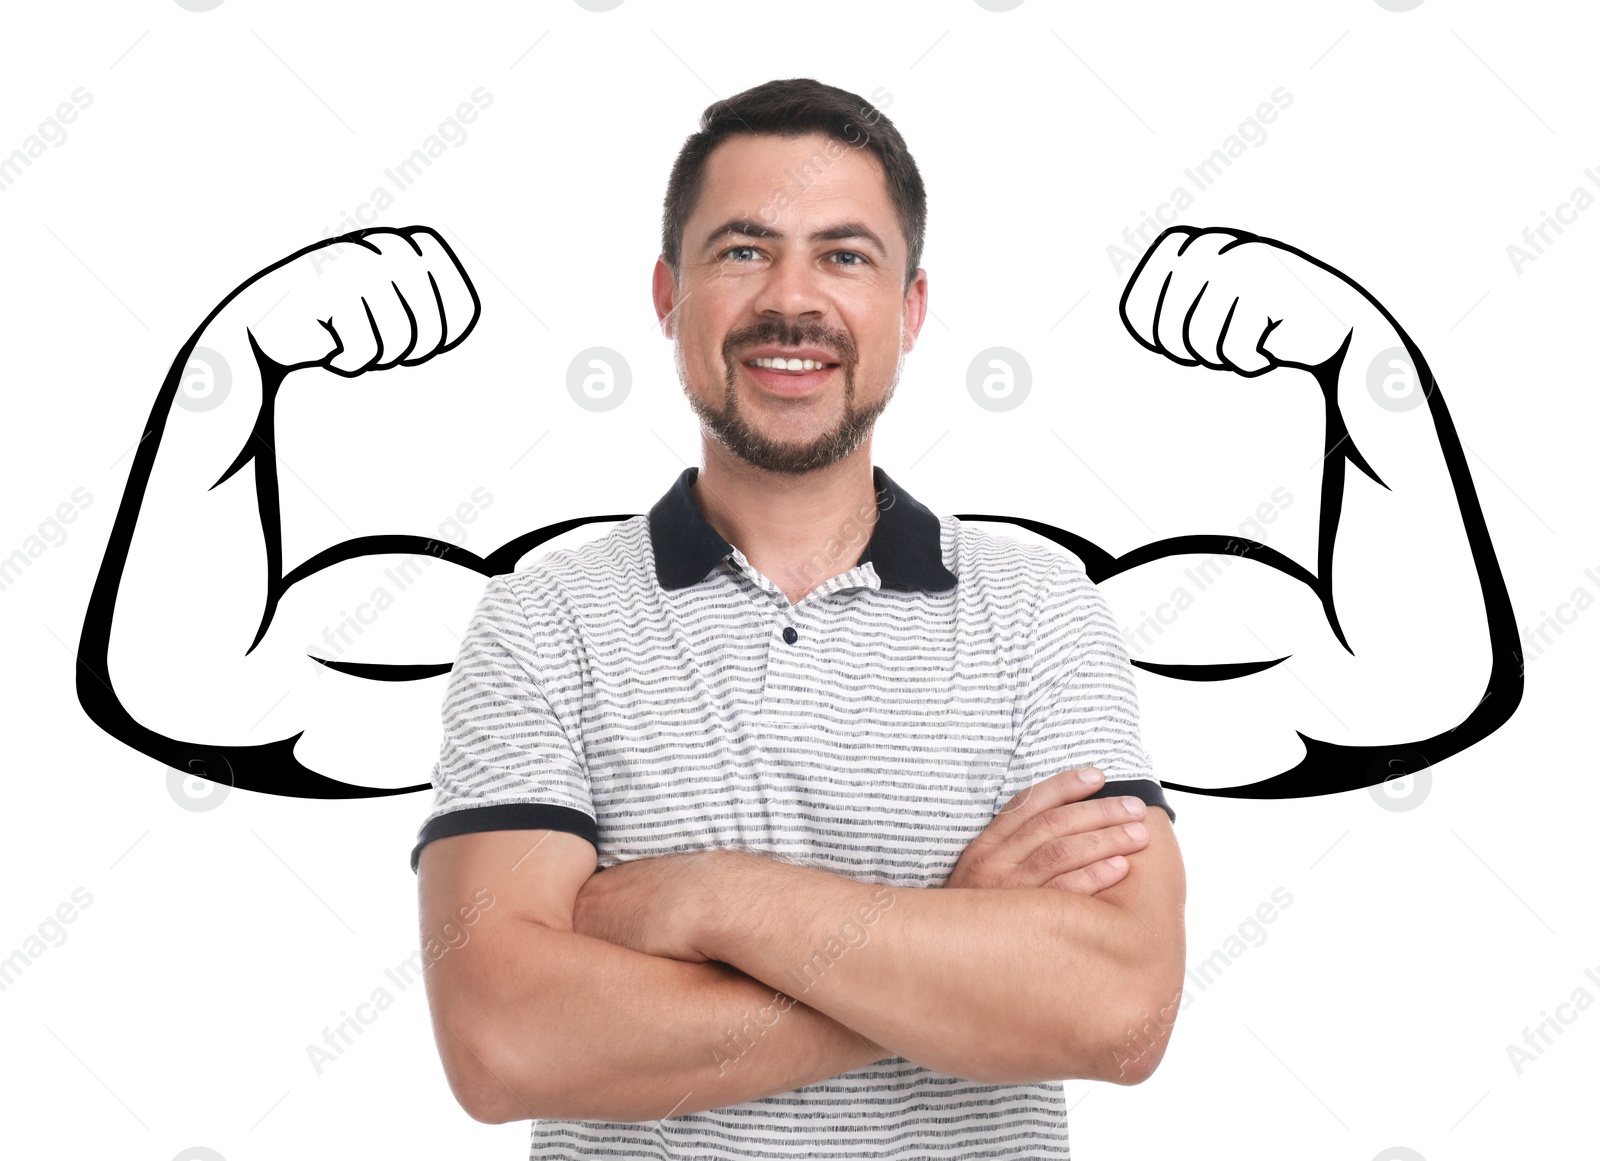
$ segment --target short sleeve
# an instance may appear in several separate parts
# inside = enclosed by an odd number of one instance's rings
[[[1090,798],[1133,795],[1175,817],[1141,742],[1137,690],[1127,649],[1105,599],[1074,556],[1066,558],[1043,584],[1030,642],[1030,662],[1018,740],[1008,772],[1007,787],[1012,794],[1066,769],[1093,766],[1104,772],[1107,783]]]
[[[536,596],[527,602],[504,576],[491,577],[470,621],[449,678],[441,712],[443,731],[439,758],[431,775],[436,797],[410,856],[415,873],[423,846],[435,839],[465,833],[496,830],[549,829],[571,832],[597,844],[597,826],[581,744],[580,724],[582,673],[571,626],[559,623],[557,610]]]

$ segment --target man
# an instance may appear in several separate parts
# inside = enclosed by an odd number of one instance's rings
[[[1068,1156],[1063,1077],[1137,1083],[1162,1058],[1183,975],[1183,873],[1167,805],[1140,742],[1132,670],[1113,619],[1076,558],[936,517],[870,461],[871,433],[926,316],[927,278],[918,265],[926,206],[918,171],[893,126],[850,93],[798,79],[767,84],[713,106],[674,166],[653,295],[688,397],[702,424],[704,467],[686,469],[652,510],[577,550],[560,550],[488,584],[450,678],[435,805],[418,838],[423,941],[439,943],[476,891],[493,892],[468,941],[440,955],[426,975],[438,1043],[455,1096],[480,1121],[534,1120],[532,1156],[852,1156],[890,1143],[924,1157]]]

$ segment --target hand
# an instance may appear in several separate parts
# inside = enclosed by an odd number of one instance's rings
[[[1124,325],[1143,346],[1186,366],[1200,365],[1252,377],[1282,365],[1312,370],[1340,354],[1354,319],[1365,317],[1369,308],[1362,292],[1338,273],[1284,245],[1240,231],[1173,226],[1161,234],[1132,273],[1119,307]]]
[[[1103,785],[1103,771],[1091,767],[1067,770],[1032,785],[1015,795],[964,851],[944,887],[1053,887],[1091,896],[1123,880],[1128,870],[1125,856],[1144,849],[1149,839],[1142,821],[1146,805],[1137,798],[1113,797],[1083,801]],[[1130,801],[1138,806],[1132,813],[1124,804]],[[1085,771],[1091,775],[1087,781],[1079,776]]]
[[[318,365],[348,377],[399,365],[412,366],[458,345],[475,326],[481,308],[476,292],[454,253],[433,229],[419,226],[402,229],[372,228],[333,238],[257,274],[246,286],[254,303],[272,305],[248,328],[266,359],[287,370]]]
[[[696,854],[648,858],[617,864],[591,876],[580,889],[575,902],[573,931],[647,954],[689,962],[709,962],[695,947],[695,917],[708,889],[696,870]]]

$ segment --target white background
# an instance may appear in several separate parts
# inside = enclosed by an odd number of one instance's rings
[[[1306,498],[1273,541],[1303,559],[1313,543],[1318,411],[1301,400],[1258,406],[1219,377],[1165,363],[1134,345],[1114,313],[1127,273],[1106,252],[1281,85],[1294,101],[1184,218],[1278,237],[1352,275],[1390,309],[1427,356],[1445,393],[1523,630],[1600,584],[1592,511],[1594,265],[1600,214],[1586,211],[1519,273],[1506,250],[1600,168],[1588,6],[1426,2],[1406,13],[1350,2],[1021,6],[999,14],[970,3],[754,5],[628,1],[602,14],[562,1],[452,5],[226,1],[206,14],[151,0],[9,10],[0,78],[0,154],[18,147],[80,85],[94,101],[0,196],[6,391],[0,556],[20,547],[77,487],[93,496],[75,524],[1,593],[11,760],[0,958],[18,949],[77,887],[93,896],[66,933],[0,994],[5,1154],[161,1159],[204,1145],[226,1158],[520,1157],[528,1125],[480,1126],[455,1106],[438,1065],[421,984],[400,992],[385,975],[417,947],[416,897],[407,856],[429,795],[317,803],[238,791],[209,812],[179,808],[163,767],[99,732],[76,704],[72,652],[140,431],[175,353],[219,299],[256,270],[330,233],[479,85],[494,103],[374,224],[435,226],[456,248],[484,300],[477,334],[449,358],[449,390],[428,395],[360,387],[284,403],[286,562],[359,531],[429,530],[477,485],[496,496],[468,544],[483,551],[522,531],[571,516],[645,511],[700,448],[648,295],[668,167],[707,102],[778,76],[812,76],[877,102],[905,136],[929,189],[930,320],[877,431],[873,458],[935,512],[1023,515],[1082,532],[1117,553],[1162,534],[1229,530],[1277,483]],[[1184,1010],[1161,1070],[1139,1088],[1068,1082],[1072,1145],[1079,1158],[1374,1158],[1402,1145],[1429,1159],[1579,1154],[1599,1057],[1600,1011],[1588,1007],[1520,1074],[1506,1049],[1581,988],[1600,999],[1600,944],[1592,912],[1594,763],[1587,733],[1597,619],[1568,605],[1561,635],[1529,648],[1524,703],[1490,739],[1440,764],[1416,810],[1383,810],[1369,791],[1266,804],[1174,794],[1188,875],[1190,964],[1212,955],[1281,887],[1294,902]],[[564,389],[569,358],[595,344],[623,353],[635,376],[627,404],[603,415],[578,409]],[[1026,353],[1034,396],[1008,414],[979,410],[966,391],[967,360],[994,344]],[[306,1049],[382,985],[396,1000],[335,1062],[315,1070]],[[1426,581],[1398,575],[1393,600],[1428,601]],[[434,754],[425,750],[389,784],[426,781]],[[172,624],[173,657],[205,625]]]

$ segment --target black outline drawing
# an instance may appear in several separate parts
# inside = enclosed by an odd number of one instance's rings
[[[1368,787],[1431,766],[1488,736],[1511,717],[1523,695],[1522,656],[1512,609],[1461,447],[1444,400],[1420,351],[1387,310],[1353,280],[1290,245],[1241,231],[1174,226],[1157,238],[1130,277],[1118,306],[1121,320],[1143,347],[1174,357],[1137,335],[1126,313],[1127,298],[1147,261],[1173,231],[1191,231],[1193,238],[1219,232],[1279,247],[1334,275],[1359,291],[1400,336],[1429,407],[1474,560],[1487,620],[1493,662],[1483,696],[1458,726],[1424,739],[1385,745],[1344,745],[1296,732],[1307,752],[1294,767],[1252,784],[1208,788],[1161,781],[1164,788],[1198,794],[1245,799],[1305,798]],[[359,786],[328,777],[302,764],[292,752],[302,733],[257,745],[210,745],[173,739],[135,722],[113,689],[107,663],[114,606],[137,520],[168,416],[190,356],[212,319],[256,280],[322,246],[343,242],[378,249],[363,240],[369,234],[403,232],[376,226],[312,244],[257,273],[220,303],[178,353],[158,393],[135,457],[88,606],[80,640],[76,688],[82,709],[109,735],[171,767],[243,789],[285,796],[321,799],[382,797],[432,789],[430,783],[393,788]],[[1267,545],[1234,536],[1195,534],[1162,539],[1115,557],[1083,537],[1029,517],[958,513],[958,519],[1015,524],[1074,552],[1095,583],[1162,557],[1202,553],[1247,555],[1307,586],[1317,595],[1336,639],[1350,652],[1333,603],[1332,561],[1347,459],[1379,485],[1388,488],[1347,440],[1335,393],[1351,335],[1336,354],[1318,366],[1308,367],[1324,394],[1327,421],[1316,574]],[[518,559],[539,545],[586,524],[627,520],[635,513],[566,519],[517,536],[485,556],[417,534],[366,535],[335,544],[284,573],[273,438],[273,401],[287,371],[266,359],[252,334],[250,341],[263,376],[263,403],[252,436],[213,488],[253,461],[268,560],[267,602],[251,650],[262,640],[283,594],[294,584],[340,561],[380,553],[425,552],[489,577],[513,570]],[[1286,657],[1260,662],[1174,666],[1133,660],[1133,666],[1178,680],[1208,682],[1244,676],[1282,663]],[[415,680],[447,673],[451,664],[391,665],[315,660],[349,676],[386,681]],[[435,355],[456,347],[476,325],[479,303],[473,289],[474,317],[464,332]],[[1249,378],[1281,365],[1258,346],[1271,365],[1255,372],[1223,368]],[[427,227],[404,227],[428,232],[455,259],[444,240]]]

